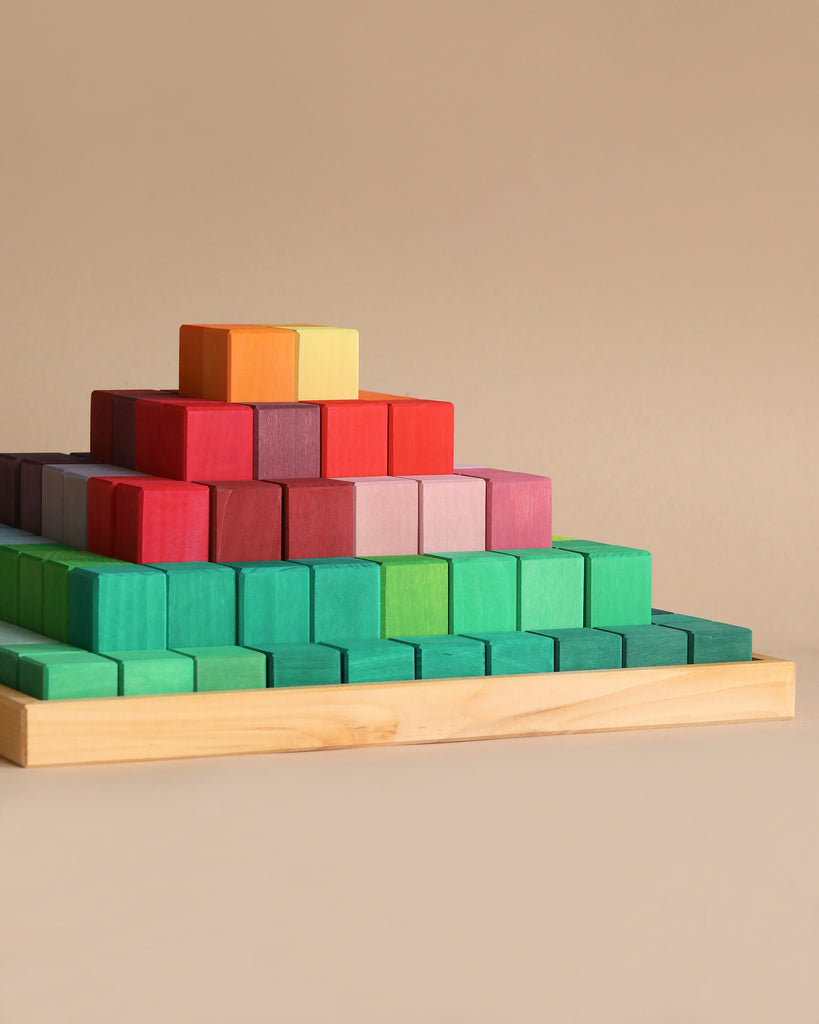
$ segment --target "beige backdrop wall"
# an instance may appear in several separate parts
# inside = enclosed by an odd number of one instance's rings
[[[369,388],[455,400],[458,459],[553,475],[556,531],[651,548],[655,555],[656,601],[663,606],[752,625],[759,649],[782,654],[816,644],[817,340],[819,9],[814,3],[485,2],[346,3],[118,3],[82,0],[72,4],[20,5],[7,12],[2,43],[2,406],[2,450],[79,450],[87,445],[88,394],[95,387],[174,386],[177,326],[182,321],[306,320],[356,326],[361,330],[362,382]]]

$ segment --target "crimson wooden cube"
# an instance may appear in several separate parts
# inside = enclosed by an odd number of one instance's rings
[[[318,479],[282,479],[274,481],[283,487],[283,559],[333,557],[352,557],[354,553],[354,490],[352,482],[318,477]]]
[[[210,494],[210,535],[209,558],[213,562],[279,561],[282,556],[282,486],[268,482],[240,480],[208,483]]]
[[[388,403],[388,474],[400,476],[452,474],[454,461],[454,405],[448,402],[415,399],[402,401],[392,401]]]
[[[91,477],[88,482],[87,495],[87,549],[91,552],[113,558],[114,546],[114,491],[119,482],[135,480],[134,475],[122,476],[109,476]],[[149,477],[136,477],[140,480],[153,479]]]
[[[114,404],[116,397],[131,399],[131,411],[133,415],[133,404],[137,398],[154,396],[160,393],[156,390],[126,390],[92,390],[90,404],[90,456],[94,461],[106,464],[122,465],[125,469],[134,467],[114,458],[115,419],[117,423],[117,433],[121,439],[127,432],[127,428],[123,431],[123,407],[115,417]],[[131,435],[133,435],[133,425],[131,421]]]
[[[550,477],[486,468],[463,467],[457,470],[458,475],[482,479],[486,482],[486,549],[490,550],[548,548],[552,546],[552,483]]]
[[[318,403],[321,411],[321,476],[326,477],[349,477],[382,476],[387,474],[388,407],[386,402],[350,400],[338,400]]]
[[[126,477],[118,480],[114,488],[114,557],[140,564],[197,561],[208,561],[209,545],[209,488],[199,484],[161,478]]]
[[[277,478],[315,478],[321,476],[321,412],[318,405],[300,402],[279,402],[275,403],[252,403],[254,423],[253,476],[258,479],[265,480]]]

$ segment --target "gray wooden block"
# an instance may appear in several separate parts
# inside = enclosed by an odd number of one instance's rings
[[[136,471],[110,465],[96,464],[87,466],[63,466],[63,476],[61,541],[66,544],[86,551],[88,543],[88,480],[100,476],[132,476],[139,475]]]

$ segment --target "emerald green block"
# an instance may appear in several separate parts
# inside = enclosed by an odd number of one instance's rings
[[[443,560],[424,555],[394,555],[367,559],[380,566],[381,578],[381,638],[411,635],[423,636],[448,633],[448,566]]]
[[[42,630],[46,635],[67,643],[69,634],[69,582],[71,569],[85,565],[113,564],[118,565],[129,564],[119,560],[89,552],[70,549],[69,554],[51,554],[40,564],[39,571],[42,594]],[[20,556],[21,578],[25,559],[30,558],[30,554]]]
[[[182,647],[236,645],[237,587],[235,571],[229,566],[207,562],[154,563],[151,567],[162,571],[167,578],[167,647],[175,649]]]
[[[552,637],[532,632],[509,631],[478,634],[471,634],[471,638],[478,640],[484,644],[486,649],[486,675],[497,675],[553,672],[555,667],[555,642]]]
[[[433,556],[446,560],[449,572],[449,632],[453,634],[468,634],[488,632],[515,631],[518,622],[517,591],[518,561],[514,556],[492,551],[437,553]]]
[[[688,659],[689,663],[713,663],[747,661],[752,659],[752,631],[748,628],[695,617],[670,613],[654,615],[653,622],[662,628],[681,631],[687,636]]]
[[[35,547],[48,548],[56,551],[65,550],[65,547],[43,539],[43,543],[31,542],[24,544],[8,544],[0,546],[0,619],[15,624],[19,624],[18,609],[19,585],[19,558],[21,553],[31,550]]]
[[[350,557],[298,559],[299,563],[309,566],[311,577],[311,642],[378,639],[380,635],[380,594],[381,574],[378,566],[369,560]]]
[[[371,639],[348,642],[341,644],[326,644],[341,652],[341,679],[343,683],[359,683],[415,680],[415,655],[412,646],[387,639]]]
[[[118,692],[121,696],[193,692],[194,688],[194,666],[192,660],[182,654],[160,648],[160,650],[108,651],[105,656],[117,666]]]
[[[486,672],[486,645],[481,641],[458,635],[435,635],[395,638],[400,642],[412,647],[415,653],[415,674],[417,679],[428,679],[484,676]]]
[[[310,571],[308,566],[290,561],[233,563],[229,566],[237,575],[237,641],[240,646],[255,647],[266,644],[300,644],[310,642]]]
[[[194,689],[198,691],[237,690],[265,688],[267,684],[267,660],[263,652],[235,646],[224,646],[183,648],[177,652],[192,659],[194,670]]]
[[[622,637],[622,666],[626,668],[688,664],[688,643],[686,634],[682,631],[665,629],[658,625],[651,624],[617,628],[611,627],[606,630]]]
[[[582,553],[585,560],[585,595],[584,626],[598,627],[651,624],[651,592],[652,560],[649,551],[582,540],[558,542],[555,548]]]
[[[19,689],[19,661],[21,656],[42,653],[70,653],[74,652],[83,654],[88,653],[80,648],[74,648],[69,645],[50,641],[43,637],[42,640],[30,642],[3,643],[0,647],[0,684],[15,689]]]
[[[554,548],[507,550],[502,552],[516,557],[517,563],[518,630],[576,628],[583,626],[584,604],[584,558],[580,553]]]
[[[306,643],[307,644],[271,644],[256,648],[267,654],[267,685],[274,687],[325,685],[341,683],[341,656],[339,651],[326,645]]]
[[[77,567],[70,570],[69,585],[69,640],[73,645],[97,652],[114,651],[153,650],[165,648],[167,640],[167,586],[165,573],[147,566],[124,564]]]
[[[73,652],[35,653],[20,656],[18,669],[20,692],[42,700],[113,697],[118,695],[118,676],[116,663],[106,658],[86,651],[80,653]]]
[[[563,630],[534,631],[553,638],[555,642],[555,671],[569,671],[622,668],[622,637],[617,634],[593,628],[574,628]]]

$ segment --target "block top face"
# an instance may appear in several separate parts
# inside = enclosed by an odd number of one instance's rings
[[[379,564],[386,569],[395,566],[415,566],[422,564],[442,565],[444,559],[430,555],[411,554],[407,555],[363,556],[364,560],[371,561]]]
[[[560,548],[550,548],[512,549],[496,549],[495,553],[512,555],[522,561],[532,561],[543,560],[547,561],[560,560],[576,560],[583,557],[581,552]]]
[[[501,482],[506,481],[513,482],[518,480],[523,481],[551,480],[547,475],[535,474],[499,469],[469,466],[460,466],[455,469],[456,474],[467,476],[476,476],[489,480]]]
[[[102,656],[111,660],[120,661],[125,664],[164,661],[181,661],[185,657],[182,653],[161,649],[153,650],[115,651],[106,650]]]
[[[128,562],[116,562],[111,564],[80,566],[72,569],[72,574],[76,574],[81,577],[90,579],[123,576],[127,575],[131,576],[138,575],[152,577],[159,577],[159,570],[146,565],[140,565]]]

